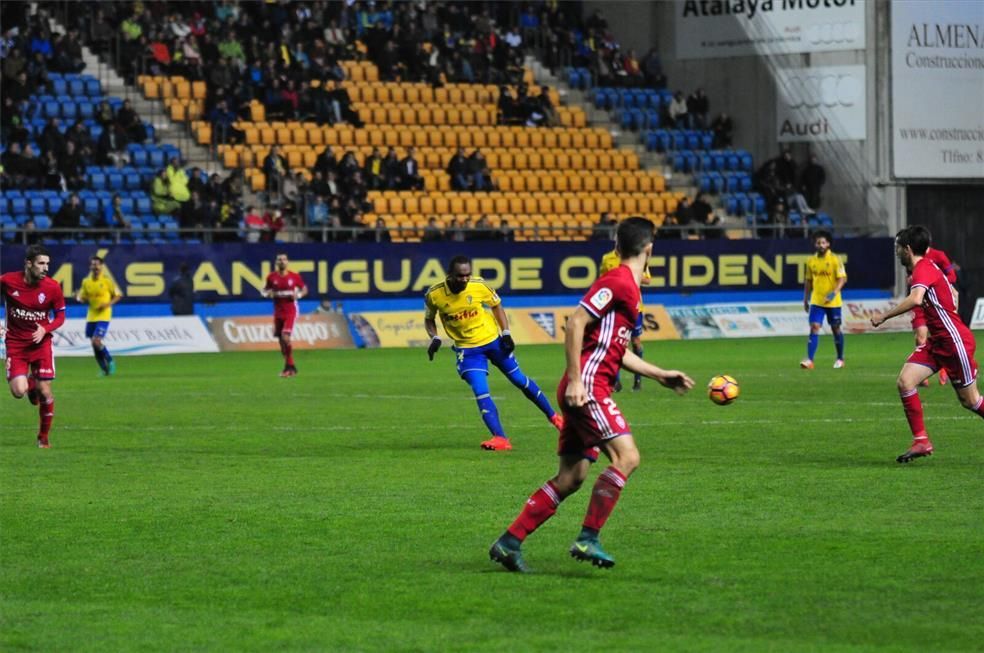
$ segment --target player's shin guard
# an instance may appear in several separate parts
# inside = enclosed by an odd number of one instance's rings
[[[513,371],[507,374],[507,378],[518,388],[520,389],[529,400],[536,404],[539,409],[548,417],[552,417],[555,413],[548,399],[535,382],[524,374],[517,366]]]
[[[844,335],[842,331],[834,334],[834,341],[836,349],[837,355],[837,359],[842,360],[844,357]]]
[[[584,528],[597,532],[602,528],[618,502],[621,492],[625,485],[626,477],[617,469],[613,466],[609,466],[598,478],[592,490],[592,494],[583,524]]]
[[[813,361],[815,355],[818,348],[819,340],[819,334],[815,333],[811,333],[808,340],[808,349],[807,356],[810,361]]]
[[[529,497],[521,513],[506,531],[521,542],[541,525],[554,515],[558,506],[562,499],[550,480]]]
[[[927,435],[924,424],[923,411],[920,398],[916,389],[904,391],[900,391],[900,397],[913,437],[924,437]]]
[[[49,434],[53,419],[54,413],[54,397],[46,398],[42,397],[39,402],[39,429],[38,436],[39,440],[46,442]]]
[[[465,372],[463,379],[468,383],[474,393],[480,414],[490,434],[494,436],[506,436],[500,421],[497,408],[491,397],[486,373],[477,370]]]

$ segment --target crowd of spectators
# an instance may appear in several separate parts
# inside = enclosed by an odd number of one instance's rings
[[[788,149],[782,151],[778,156],[767,161],[756,171],[753,182],[756,191],[764,197],[768,210],[768,229],[781,233],[790,222],[789,215],[792,210],[803,216],[811,216],[816,214],[822,203],[821,191],[826,179],[826,172],[816,156],[811,154],[808,163],[801,169]]]

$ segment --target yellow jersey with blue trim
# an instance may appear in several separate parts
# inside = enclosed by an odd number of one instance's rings
[[[445,331],[458,347],[479,347],[494,341],[499,335],[499,329],[494,317],[488,309],[500,305],[501,300],[495,291],[491,288],[480,277],[472,277],[460,293],[452,293],[445,282],[432,286],[425,295],[426,318],[433,319],[439,315]]]
[[[805,278],[812,281],[811,304],[827,308],[842,307],[842,300],[841,293],[837,292],[833,300],[829,302],[826,301],[826,296],[835,290],[839,279],[846,278],[846,269],[841,259],[829,249],[823,256],[814,255],[809,257],[805,269]]]
[[[81,290],[81,298],[88,303],[88,307],[86,320],[89,322],[110,321],[112,316],[111,300],[123,294],[105,274],[95,279],[90,275],[83,280]],[[103,304],[105,308],[99,309]]]

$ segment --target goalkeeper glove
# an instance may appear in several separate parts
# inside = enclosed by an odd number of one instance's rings
[[[515,343],[511,335],[510,331],[507,330],[502,332],[501,337],[502,348],[504,352],[508,354],[512,353],[515,349]]]

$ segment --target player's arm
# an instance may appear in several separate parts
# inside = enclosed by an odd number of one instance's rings
[[[642,375],[657,381],[664,386],[672,389],[679,394],[683,394],[694,386],[694,380],[683,372],[678,370],[665,370],[641,358],[627,348],[621,362],[622,367],[633,373]]]
[[[825,300],[827,303],[832,302],[841,291],[846,284],[847,279],[846,275],[837,278],[835,287],[832,291],[825,296]]]
[[[296,289],[296,298],[301,299],[307,296],[308,292],[308,288],[306,284],[305,285],[302,280],[300,287],[299,285]]]
[[[809,312],[810,301],[813,288],[813,283],[809,265],[807,264],[804,277],[804,294],[803,303],[805,312]]]
[[[584,333],[587,326],[598,319],[587,311],[583,306],[579,305],[572,316],[567,320],[565,338],[566,373],[568,382],[565,394],[565,400],[568,405],[574,407],[582,406],[587,403],[588,397],[581,378],[581,353],[583,346]]]
[[[926,290],[924,286],[914,286],[911,290],[909,295],[893,308],[886,312],[872,317],[870,321],[873,327],[878,327],[889,319],[903,314],[922,304]]]
[[[430,338],[430,342],[428,346],[427,352],[429,360],[433,360],[434,356],[441,346],[441,340],[438,334],[436,320],[437,308],[431,301],[428,295],[425,299],[425,304],[426,310],[424,324],[426,332]]]
[[[500,302],[491,308],[492,313],[500,330],[502,347],[508,353],[514,351],[515,345],[509,327],[509,322],[508,317]]]

